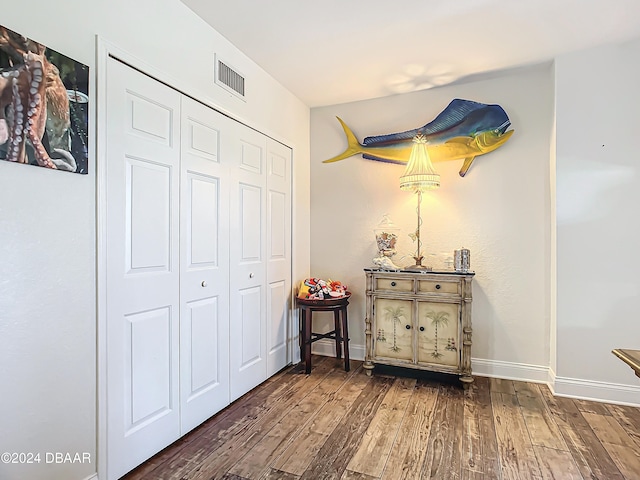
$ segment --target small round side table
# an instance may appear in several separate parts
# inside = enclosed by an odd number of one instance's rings
[[[301,357],[305,362],[305,374],[311,374],[311,347],[313,342],[326,338],[335,340],[336,344],[336,358],[342,358],[342,348],[344,352],[345,371],[350,371],[350,365],[348,344],[349,340],[348,335],[348,331],[347,308],[351,294],[347,292],[346,296],[321,300],[296,298],[296,303],[300,310],[300,330],[299,339],[301,351]],[[327,333],[314,333],[312,326],[312,315],[314,311],[332,311],[334,314],[334,330]]]

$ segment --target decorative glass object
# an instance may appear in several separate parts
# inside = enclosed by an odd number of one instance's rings
[[[462,248],[462,249],[454,251],[454,263],[456,272],[466,273],[470,271],[470,253],[469,249]]]
[[[392,270],[399,270],[399,267],[395,265],[391,259],[396,253],[396,247],[398,236],[399,228],[395,226],[386,214],[383,215],[383,219],[374,230],[378,252],[378,256],[373,259],[374,265],[381,269]]]
[[[453,270],[454,268],[454,257],[452,256],[448,256],[445,260],[445,270]]]

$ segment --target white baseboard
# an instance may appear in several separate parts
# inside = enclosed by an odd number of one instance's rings
[[[472,373],[475,375],[513,380],[525,381],[528,382],[549,384],[551,382],[550,369],[546,367],[535,365],[484,359],[472,358]]]
[[[335,341],[327,339],[322,339],[312,344],[312,354],[315,354],[325,356],[335,356]],[[349,343],[349,349],[350,359],[363,361],[365,357],[365,349],[364,345],[360,345]]]
[[[582,399],[637,407],[640,406],[640,387],[627,385],[562,377],[556,377],[555,382],[552,388],[554,395],[565,397]]]
[[[547,384],[550,388],[554,395],[592,401],[633,406],[640,406],[640,387],[612,383],[562,377],[558,377],[551,368],[540,366],[481,359],[472,359],[472,366],[473,374],[483,376]]]

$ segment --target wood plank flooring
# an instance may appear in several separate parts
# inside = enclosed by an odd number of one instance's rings
[[[433,380],[383,376],[366,377],[361,362],[353,361],[351,372],[344,372],[342,361],[327,357],[314,356],[312,375],[305,375],[302,364],[287,368],[124,477],[128,480],[272,480],[339,480],[459,479],[464,480],[588,480],[640,480],[640,409],[636,408],[554,397],[545,385],[478,377],[467,392],[456,384]]]

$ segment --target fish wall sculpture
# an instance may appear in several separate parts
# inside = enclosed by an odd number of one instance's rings
[[[463,99],[454,99],[434,120],[419,128],[392,134],[366,137],[361,144],[348,126],[338,117],[348,141],[347,149],[342,153],[323,162],[329,163],[341,160],[362,153],[363,158],[390,163],[406,164],[413,144],[412,138],[420,132],[426,136],[428,152],[432,161],[465,159],[459,173],[461,177],[465,176],[474,160],[477,156],[492,152],[504,144],[513,134],[514,130],[508,130],[511,123],[504,109],[498,105],[485,104]]]

